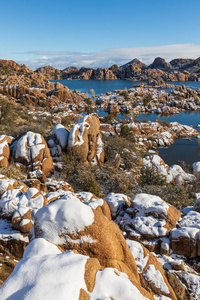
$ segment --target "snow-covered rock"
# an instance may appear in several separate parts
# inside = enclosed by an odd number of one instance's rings
[[[184,256],[193,258],[199,256],[200,256],[200,213],[199,213],[195,211],[190,211],[187,215],[183,217],[179,223],[179,228],[176,228],[171,231],[171,245],[173,252]]]
[[[170,166],[168,170],[168,174],[172,176],[174,179],[176,184],[181,185],[187,182],[191,182],[195,180],[197,178],[194,175],[187,173],[180,167],[182,166],[177,165],[173,165],[171,166]]]
[[[46,299],[50,300],[59,299],[66,299],[81,300],[88,299],[92,300],[101,299],[108,299],[110,298],[118,300],[124,299],[131,300],[135,297],[139,300],[154,299],[149,293],[138,284],[134,285],[129,279],[127,274],[120,272],[116,269],[112,268],[106,268],[102,271],[100,265],[97,260],[92,259],[87,256],[75,253],[72,251],[67,251],[63,253],[53,244],[41,238],[32,241],[26,249],[22,260],[17,265],[14,271],[4,284],[0,290],[0,299],[19,299],[23,298],[24,300],[33,299]],[[26,278],[23,277],[26,273]]]
[[[116,220],[120,227],[126,232],[128,236],[134,238],[134,231],[141,237],[146,238],[153,238],[165,236],[171,229],[175,227],[181,215],[179,211],[174,207],[162,200],[160,197],[148,194],[140,193],[142,194],[138,194],[131,199],[130,206],[125,212],[124,216]]]
[[[123,194],[115,193],[110,193],[106,196],[105,200],[108,204],[110,208],[112,216],[113,217],[115,218],[117,216],[117,212],[119,212],[125,208],[128,208],[126,207],[130,206],[130,198],[127,196]]]
[[[200,162],[194,162],[192,165],[193,170],[193,174],[197,175],[198,174],[200,173]]]
[[[47,200],[38,190],[34,188],[30,188],[25,192],[23,191],[23,187],[18,187],[20,188],[9,190],[3,194],[0,200],[1,216],[8,219],[12,218],[12,223],[13,227],[23,232],[29,232],[32,226],[32,215],[39,209],[47,204]]]
[[[11,137],[4,135],[0,135],[0,167],[4,167],[2,168],[8,167],[8,161],[10,157],[10,150],[9,146],[12,142],[12,137]]]
[[[20,165],[21,164],[27,167],[29,171],[40,170],[41,170],[47,175],[53,171],[53,165],[52,158],[50,154],[49,149],[42,135],[29,131],[27,133],[14,143],[13,148],[13,153],[15,162]]]
[[[62,149],[63,150],[65,150],[67,146],[68,139],[69,133],[62,124],[57,124],[54,128],[52,132],[52,133],[55,137]]]
[[[99,130],[100,128],[100,123],[98,115],[92,114],[80,119],[79,119],[77,124],[74,125],[69,134],[68,143],[68,150],[72,152],[75,155],[76,159],[84,163],[91,162],[94,158],[100,164],[103,162],[104,158],[103,144],[101,138]]]

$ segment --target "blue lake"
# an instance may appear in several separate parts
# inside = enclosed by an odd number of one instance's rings
[[[178,164],[182,161],[186,162],[188,164],[192,164],[193,162],[200,161],[200,146],[199,142],[200,142],[197,138],[194,138],[190,139],[185,139],[175,140],[174,144],[172,145],[168,148],[158,148],[159,154],[168,165]]]
[[[127,88],[127,89],[131,88],[135,85],[142,83],[141,81],[137,81],[117,80],[66,80],[54,80],[51,82],[59,82],[66,86],[71,90],[77,90],[86,93],[91,97],[90,89],[91,90],[92,88],[94,90],[96,95],[103,94],[104,94],[108,92],[113,91],[117,89],[123,89]],[[169,82],[167,83],[182,86],[183,84],[187,86],[188,87],[194,87],[194,89],[199,89],[200,87],[200,82]],[[170,89],[166,89],[167,92]]]
[[[159,154],[164,160],[168,165],[170,165],[184,161],[189,164],[191,164],[196,161],[200,161],[200,145],[196,137],[192,139],[184,139],[176,140],[174,144],[168,148],[159,148]],[[93,89],[96,95],[102,94],[119,89],[131,88],[135,85],[141,83],[136,81],[116,80],[101,81],[95,80],[83,81],[85,80],[57,80],[53,82],[59,82],[66,86],[71,90],[77,90],[88,94],[88,96],[91,96],[90,90]],[[196,127],[200,121],[200,111],[196,111],[192,112],[182,112],[176,115],[166,117],[160,116],[153,114],[148,115],[146,114],[141,114],[136,118],[143,119],[147,119],[153,121],[159,117],[160,120],[167,120],[168,122],[172,122],[176,121],[182,124],[191,125],[196,129]],[[200,89],[200,82],[169,82],[169,84],[179,85],[180,86],[184,84],[188,87],[192,87],[195,89]],[[107,114],[103,111],[99,111],[99,116],[103,116]],[[127,118],[126,115],[119,114],[118,119],[123,118]]]
[[[182,124],[191,126],[192,125],[195,129],[200,122],[200,110],[196,110],[198,111],[193,111],[181,112],[178,114],[170,116],[163,116],[155,114],[141,114],[136,117],[136,119],[145,120],[147,119],[151,121],[154,121],[159,118],[161,120],[165,120],[169,122],[177,122]]]
[[[59,82],[66,86],[71,90],[77,90],[87,94],[91,97],[90,89],[91,90],[92,88],[95,92],[95,95],[104,94],[108,92],[113,91],[117,89],[122,89],[122,90],[126,88],[128,89],[133,87],[133,85],[141,83],[140,81],[136,81],[118,80],[54,80],[51,82]]]

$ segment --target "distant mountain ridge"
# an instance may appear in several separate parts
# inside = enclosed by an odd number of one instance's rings
[[[148,66],[138,59],[136,58],[119,67],[116,63],[109,68],[96,68],[98,69],[82,67],[80,69],[74,66],[67,67],[61,70],[48,65],[40,67],[34,71],[29,70],[25,65],[20,65],[10,60],[0,60],[0,75],[28,74],[34,74],[33,78],[40,76],[44,76],[46,80],[57,79],[63,80],[70,79],[93,80],[109,80],[122,79],[140,81],[146,81],[152,84],[159,85],[167,81],[200,81],[200,58],[194,59],[176,58],[167,63],[164,58],[158,57]]]
[[[115,64],[108,68],[109,70],[113,70],[124,69],[131,65],[135,67],[138,67],[143,70],[146,69],[157,69],[155,68],[163,69],[167,69],[165,68],[172,69],[185,69],[193,67],[199,67],[200,70],[200,57],[196,59],[190,59],[178,58],[174,59],[169,62],[166,62],[165,58],[158,57],[156,58],[155,58],[153,62],[149,65],[144,64],[143,62],[136,58],[130,61],[123,65],[119,66]],[[82,67],[79,70],[77,67],[73,66],[67,67],[64,69],[57,69],[53,67],[48,65],[49,66],[44,66],[39,68],[34,71],[44,73],[51,73],[56,71],[54,70],[58,70],[67,73],[76,73],[81,70],[82,71],[95,70],[94,68]],[[96,68],[99,69],[105,69],[107,68]]]

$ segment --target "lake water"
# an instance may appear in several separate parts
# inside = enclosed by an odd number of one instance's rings
[[[89,98],[91,95],[90,90],[92,89],[95,91],[95,95],[104,94],[108,92],[113,91],[117,89],[122,89],[122,90],[126,88],[128,89],[133,87],[133,85],[142,83],[140,81],[136,81],[118,80],[54,80],[51,82],[59,82],[66,86],[71,90],[77,90],[88,94]]]
[[[59,82],[66,86],[71,90],[76,90],[89,94],[87,95],[91,97],[91,95],[90,90],[93,89],[94,90],[96,95],[102,94],[119,89],[123,90],[123,89],[127,88],[127,89],[131,88],[135,85],[142,83],[141,81],[137,81],[117,80],[66,80],[52,80],[52,82]],[[182,86],[183,84],[187,86],[188,87],[194,87],[194,89],[199,89],[200,87],[200,82],[169,82],[167,83]],[[170,89],[166,89],[167,92]]]
[[[174,144],[168,148],[159,148],[159,154],[164,160],[168,165],[170,165],[184,161],[189,164],[191,164],[196,161],[200,161],[200,145],[196,137],[190,140],[186,139],[175,140]],[[91,97],[90,89],[94,89],[96,95],[102,94],[119,89],[131,88],[135,85],[142,82],[137,81],[115,80],[102,81],[96,80],[91,80],[87,81],[81,80],[56,80],[55,82],[59,82],[66,86],[71,90],[77,90],[86,93]],[[195,126],[193,128],[197,129],[196,127],[200,121],[200,111],[196,111],[192,112],[182,112],[179,114],[167,117],[160,116],[153,114],[148,115],[146,114],[141,114],[136,118],[143,119],[147,119],[153,121],[158,117],[162,120],[167,120],[168,122],[172,122],[176,121],[182,124]],[[183,84],[187,87],[192,87],[195,89],[200,89],[200,82],[169,82],[167,83],[182,86]],[[107,114],[103,111],[99,111],[99,116],[103,116]],[[119,114],[118,119],[123,118],[127,118],[126,115]]]
[[[181,112],[178,114],[169,116],[165,116],[154,114],[141,114],[136,117],[136,119],[145,120],[147,119],[151,121],[154,121],[159,118],[161,120],[165,120],[169,122],[176,122],[187,125],[192,126],[195,128],[200,122],[200,110],[196,110],[198,111],[193,111]]]
[[[192,164],[193,162],[200,161],[200,141],[196,138],[192,138],[191,140],[187,139],[185,139],[175,140],[174,144],[172,145],[168,148],[158,148],[159,154],[168,165],[178,164],[182,161],[186,162],[188,164]]]

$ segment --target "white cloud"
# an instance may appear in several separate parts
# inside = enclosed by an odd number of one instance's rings
[[[49,65],[62,69],[70,66],[83,67],[90,67],[94,68],[101,67],[109,67],[114,64],[122,65],[135,58],[137,58],[148,65],[153,62],[156,57],[163,57],[168,62],[175,58],[190,58],[197,59],[200,55],[200,45],[192,44],[178,44],[174,45],[159,46],[149,47],[143,47],[121,48],[113,48],[104,50],[99,52],[87,53],[74,52],[60,51],[34,51],[24,52],[27,54],[34,54],[40,57],[31,60],[17,61],[20,63],[25,63],[29,68],[34,69],[45,65]]]

